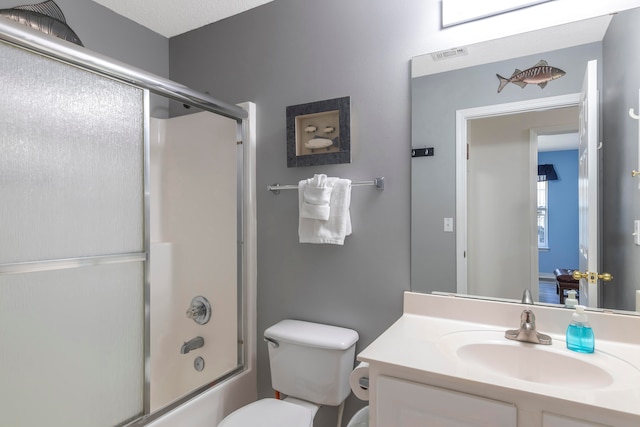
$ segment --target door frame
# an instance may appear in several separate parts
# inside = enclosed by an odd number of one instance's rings
[[[467,267],[467,156],[467,124],[469,120],[492,117],[503,115],[521,113],[576,106],[580,103],[580,93],[571,93],[571,94],[499,104],[456,110],[456,293],[463,294],[468,294]],[[531,155],[530,168],[537,168],[537,161]],[[531,253],[532,263],[537,260],[537,252],[532,249]],[[534,194],[529,195],[533,201]],[[531,278],[533,284],[534,277]]]

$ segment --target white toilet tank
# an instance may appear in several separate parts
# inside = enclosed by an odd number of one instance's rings
[[[287,395],[318,404],[336,406],[342,403],[350,393],[349,376],[354,367],[355,345],[359,337],[356,331],[345,328],[297,320],[284,320],[266,329],[263,336],[268,341],[272,386],[276,390]]]

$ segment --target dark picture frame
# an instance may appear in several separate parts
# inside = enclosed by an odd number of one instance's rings
[[[347,163],[351,163],[350,136],[350,96],[290,106],[286,107],[287,133],[287,167],[295,167]]]

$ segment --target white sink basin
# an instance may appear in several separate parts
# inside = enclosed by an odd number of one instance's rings
[[[601,389],[611,387],[625,387],[640,383],[640,371],[632,365],[617,357],[598,350],[596,340],[596,352],[589,354],[576,353],[567,349],[564,340],[554,339],[552,345],[544,345],[525,343],[504,338],[504,331],[466,330],[444,334],[440,340],[441,349],[459,359],[469,369],[476,370],[481,369],[485,373],[556,387],[587,389]]]

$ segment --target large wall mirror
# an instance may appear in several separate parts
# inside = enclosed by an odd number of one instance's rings
[[[634,243],[634,220],[640,219],[640,177],[632,177],[632,170],[638,170],[638,121],[629,116],[629,108],[638,111],[640,80],[640,52],[636,46],[640,37],[640,8],[618,13],[433,54],[412,58],[412,149],[434,147],[434,156],[412,157],[412,210],[411,289],[419,293],[439,291],[519,300],[527,287],[538,301],[562,305],[561,292],[556,285],[556,270],[583,270],[612,273],[614,280],[590,285],[586,279],[580,281],[579,295],[589,306],[624,311],[636,311],[637,278],[640,273],[640,247]],[[514,72],[546,64],[564,71],[545,84],[517,85]],[[591,104],[586,110],[594,115],[585,125],[580,118],[587,69],[591,69]],[[589,162],[581,161],[580,140],[584,130],[591,132],[593,146]],[[590,201],[589,209],[599,216],[579,218],[586,210],[580,189],[597,189],[598,202]],[[540,179],[538,164],[553,164],[557,179]],[[598,173],[597,177],[586,175],[588,162]],[[579,223],[589,223],[593,226],[590,234]],[[509,81],[502,85],[498,74]],[[592,265],[584,264],[591,254]]]

